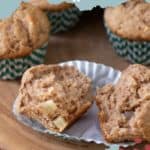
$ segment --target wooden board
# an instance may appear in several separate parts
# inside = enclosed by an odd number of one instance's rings
[[[105,32],[102,21],[102,17],[96,13],[90,14],[92,13],[85,13],[81,19],[78,25],[72,31],[65,33],[60,34],[53,36],[51,36],[49,44],[49,48],[48,53],[46,59],[46,63],[55,63],[68,60],[79,59],[94,61],[108,65],[110,65],[118,69],[122,69],[126,67],[128,63],[116,55],[112,49]],[[12,106],[13,102],[17,95],[20,81],[0,81],[0,150],[60,150],[58,149],[65,150],[77,150],[75,149],[82,150],[98,150],[103,149],[103,147],[95,144],[79,143],[69,143],[53,137],[39,133],[23,125],[16,120],[12,113]]]

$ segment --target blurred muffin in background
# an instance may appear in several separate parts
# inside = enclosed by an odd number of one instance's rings
[[[81,13],[79,9],[74,5],[76,4],[64,2],[57,4],[51,4],[46,0],[30,0],[30,1],[32,4],[37,6],[43,10],[45,10],[47,12],[49,19],[51,23],[52,28],[51,31],[53,33],[63,32],[68,30],[75,26],[78,22],[80,18]]]
[[[26,69],[34,65],[40,64],[43,63],[44,57],[46,53],[46,46],[48,43],[50,28],[50,24],[47,15],[40,9],[39,8],[32,5],[31,4],[22,2],[19,7],[10,17],[0,21],[0,74],[0,78],[3,79],[15,79],[21,76]]]
[[[128,0],[127,2],[113,8],[109,8],[105,9],[104,18],[106,27],[110,42],[111,42],[113,47],[118,54],[133,63],[138,63],[148,65],[150,64],[150,3],[146,2],[143,0]]]

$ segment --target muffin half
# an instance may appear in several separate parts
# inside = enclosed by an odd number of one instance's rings
[[[68,66],[48,65],[39,65],[41,66],[33,67],[26,71],[23,77],[22,81],[21,86],[17,100],[17,112],[26,116],[39,122],[46,128],[52,131],[59,132],[63,131],[70,125],[84,114],[92,104],[92,93],[91,80],[83,74],[73,67]]]
[[[131,65],[124,71],[123,72],[121,77],[118,83],[115,85],[110,84],[98,89],[97,92],[96,99],[97,105],[99,108],[100,113],[99,111],[100,126],[104,134],[105,139],[109,142],[116,142],[133,141],[138,138],[150,142],[150,110],[149,112],[150,106],[150,69],[145,67],[146,66],[138,65]]]

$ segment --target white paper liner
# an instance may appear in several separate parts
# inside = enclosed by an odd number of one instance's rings
[[[107,146],[112,146],[116,148],[116,147],[123,146],[125,147],[133,145],[133,143],[125,143],[113,144],[107,143],[104,139],[101,131],[99,125],[98,115],[98,110],[95,103],[94,104],[83,117],[80,118],[77,122],[64,132],[62,133],[56,133],[49,131],[51,130],[46,129],[41,125],[35,121],[27,118],[24,116],[20,115],[17,111],[16,105],[17,103],[17,98],[16,100],[13,107],[13,112],[19,121],[20,121],[24,124],[31,127],[35,130],[39,131],[43,133],[49,133],[49,134],[69,140],[78,141],[93,142],[97,144],[103,144]],[[95,91],[96,87],[101,87],[108,83],[112,83],[115,84],[118,80],[120,78],[121,72],[110,67],[109,67],[102,64],[93,63],[95,62],[82,61],[76,60],[78,61],[70,61],[59,64],[62,65],[67,65],[74,66],[93,80],[93,87],[94,87],[93,91]]]

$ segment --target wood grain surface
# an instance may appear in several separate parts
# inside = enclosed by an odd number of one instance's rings
[[[93,61],[95,61],[99,63],[103,63],[107,65],[110,65],[118,69],[122,69],[126,67],[129,63],[117,56],[112,49],[105,32],[103,25],[103,21],[101,13],[96,10],[91,13],[85,12],[80,21],[78,25],[72,30],[68,32],[56,35],[51,36],[49,44],[49,48],[48,53],[46,57],[46,62],[47,64],[51,63],[55,63],[68,60],[79,59]],[[60,140],[62,139],[52,137],[48,135],[42,134],[32,130],[32,129],[23,125],[16,120],[12,113],[12,106],[13,102],[17,95],[20,81],[0,81],[0,150],[60,150],[99,150],[104,149],[104,146],[97,145],[92,143],[91,144],[85,143],[72,143]]]

